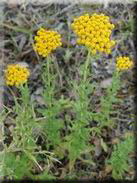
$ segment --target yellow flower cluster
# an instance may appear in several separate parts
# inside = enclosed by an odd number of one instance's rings
[[[61,38],[60,34],[59,34],[55,31],[45,30],[47,29],[41,28],[37,31],[37,36],[34,37],[36,38],[34,38],[36,42],[34,46],[35,51],[39,53],[38,54],[44,57],[47,57],[48,55],[49,54],[58,47],[62,45]]]
[[[126,57],[117,57],[116,59],[117,63],[116,61],[116,67],[118,71],[127,70],[133,67],[133,61],[129,59],[131,58],[125,56]]]
[[[14,86],[14,85],[17,86],[26,82],[30,74],[29,70],[25,67],[22,66],[18,64],[12,64],[8,65],[8,66],[5,72],[6,82],[7,85]]]
[[[93,54],[96,54],[96,50],[97,51],[109,54],[110,53],[112,48],[115,44],[115,41],[110,39],[110,38],[112,31],[112,30],[115,26],[109,22],[109,17],[104,15],[105,14],[98,14],[94,13],[93,15],[86,14],[79,17],[75,19],[71,26],[74,31],[79,37],[79,38],[77,41],[78,44],[82,44],[86,46],[90,49]]]

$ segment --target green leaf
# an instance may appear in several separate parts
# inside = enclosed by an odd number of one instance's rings
[[[107,152],[108,150],[108,148],[106,144],[101,137],[101,145],[104,151]]]
[[[107,162],[111,164],[112,168],[112,175],[114,179],[118,179],[120,178],[122,179],[125,172],[126,170],[127,172],[129,167],[128,164],[128,154],[132,152],[133,152],[134,147],[134,143],[133,136],[128,136],[125,140],[118,144],[114,146],[114,149],[112,153],[111,157]]]

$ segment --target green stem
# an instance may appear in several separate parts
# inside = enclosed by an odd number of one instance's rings
[[[50,61],[50,57],[48,55],[47,60],[47,68],[48,80],[48,85],[50,88],[50,73],[49,69]]]
[[[53,106],[52,105],[52,99],[53,95],[52,90],[53,85],[52,87],[53,83],[51,83],[51,80],[50,69],[52,69],[50,66],[51,62],[51,58],[49,55],[47,58],[47,70],[46,68],[47,73],[47,77],[48,83],[47,81],[48,87],[47,86],[48,90],[48,93],[50,102],[49,100],[49,107]]]
[[[91,57],[90,54],[91,54],[89,50],[88,49],[88,53],[85,63],[84,76],[84,81],[85,83],[87,79],[87,75],[89,63]]]

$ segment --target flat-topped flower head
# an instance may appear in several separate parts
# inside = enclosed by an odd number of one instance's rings
[[[111,34],[113,29],[115,28],[114,24],[110,23],[109,18],[110,17],[103,15],[105,14],[97,14],[95,13],[91,15],[87,14],[81,16],[75,19],[71,26],[72,26],[73,31],[77,34],[79,38],[77,41],[78,44],[82,44],[86,46],[90,49],[93,54],[96,54],[96,51],[101,52],[107,53],[107,54],[111,53],[111,49],[114,47],[115,43],[115,41],[110,39]]]
[[[121,57],[117,57],[116,60],[116,69],[119,71],[127,70],[132,68],[133,66],[133,62],[130,58],[126,56],[123,57],[119,56]]]
[[[53,51],[58,47],[60,47],[62,44],[61,39],[61,35],[55,31],[48,30],[43,28],[40,28],[37,32],[37,34],[34,39],[35,39],[35,41],[34,50],[40,55],[44,57],[46,57]]]
[[[27,83],[28,78],[30,75],[30,74],[29,70],[25,67],[22,66],[18,64],[12,64],[8,65],[8,66],[5,72],[6,84],[10,86],[18,86],[25,83],[26,81]]]

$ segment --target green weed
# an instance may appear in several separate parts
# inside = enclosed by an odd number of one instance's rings
[[[114,148],[110,158],[107,162],[108,163],[112,166],[112,177],[115,179],[122,179],[125,177],[123,177],[125,173],[125,172],[129,170],[129,162],[128,164],[129,158],[129,154],[132,153],[133,153],[134,149],[134,140],[133,136],[129,136],[127,137],[122,141],[116,145],[114,145]]]

